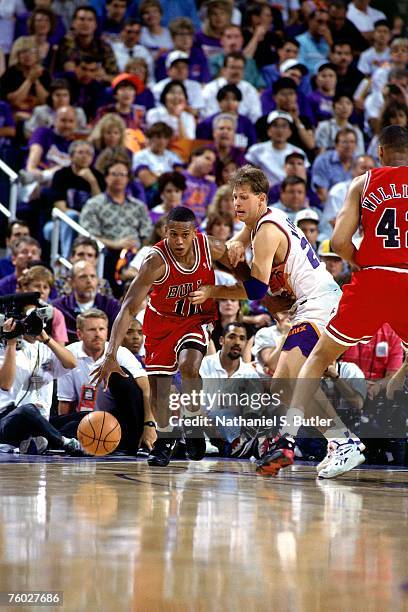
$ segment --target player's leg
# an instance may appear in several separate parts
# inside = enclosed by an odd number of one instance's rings
[[[164,467],[168,465],[177,445],[177,438],[173,432],[173,427],[169,424],[171,413],[169,406],[169,398],[172,381],[172,376],[149,375],[150,392],[151,406],[157,422],[157,431],[158,437],[153,448],[150,452],[147,460],[149,465]]]
[[[178,355],[178,363],[182,384],[182,391],[185,398],[191,398],[189,405],[185,404],[182,408],[182,417],[193,418],[202,415],[201,397],[202,381],[199,373],[205,349],[202,346],[190,341],[183,344]],[[188,426],[183,424],[183,429],[186,445],[186,450],[188,458],[192,460],[201,460],[205,456],[206,446],[203,427],[199,425],[197,426]]]

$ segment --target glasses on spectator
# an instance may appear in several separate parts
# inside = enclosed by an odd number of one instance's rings
[[[110,176],[116,178],[123,177],[121,178],[126,178],[128,177],[128,173],[127,172],[111,171],[107,174]]]

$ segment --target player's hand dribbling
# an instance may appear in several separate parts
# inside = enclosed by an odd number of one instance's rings
[[[128,377],[128,375],[122,370],[114,356],[106,355],[101,365],[96,368],[91,373],[90,384],[96,386],[102,383],[104,392],[108,389],[109,379],[112,373],[117,373],[123,377]]]
[[[239,241],[230,241],[226,243],[226,245],[228,254],[228,258],[230,263],[233,267],[237,266],[239,262],[245,262],[245,249],[243,244]]]
[[[203,285],[196,291],[190,293],[188,297],[188,298],[192,304],[201,304],[211,297],[211,286],[207,285]]]

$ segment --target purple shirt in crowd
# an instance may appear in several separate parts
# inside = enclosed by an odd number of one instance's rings
[[[198,46],[193,46],[190,53],[189,62],[189,73],[188,78],[202,83],[208,83],[211,79],[207,59],[202,50]],[[156,60],[155,75],[156,81],[162,80],[168,77],[165,63],[168,53],[167,51]]]
[[[70,164],[70,158],[68,154],[68,149],[71,141],[69,141],[55,132],[53,128],[43,127],[38,127],[33,133],[29,141],[29,147],[34,144],[38,144],[42,147],[41,166],[46,168],[57,165],[66,166]]]
[[[183,194],[182,201],[182,205],[191,209],[195,215],[198,225],[202,222],[206,215],[206,210],[212,200],[217,189],[217,185],[215,183],[204,178],[200,178],[193,176],[186,171],[183,172],[186,182],[186,189]]]

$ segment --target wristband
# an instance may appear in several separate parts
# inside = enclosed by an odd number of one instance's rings
[[[143,425],[145,426],[152,427],[156,429],[157,427],[156,423],[154,421],[148,420],[150,421],[145,421]]]

